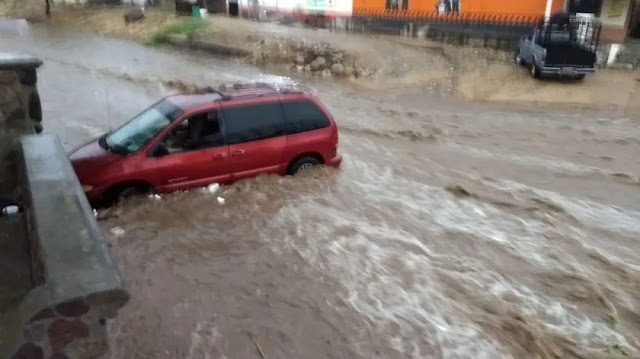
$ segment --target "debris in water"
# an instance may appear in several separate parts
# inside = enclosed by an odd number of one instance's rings
[[[111,230],[111,232],[114,236],[119,237],[125,234],[125,230],[120,227],[113,227]]]
[[[253,334],[249,332],[248,334],[256,347],[261,358],[265,359],[266,358],[262,349],[259,343],[256,338]]]
[[[212,194],[217,192],[220,188],[219,184],[217,183],[212,183],[214,184],[210,184],[207,188],[207,191]]]
[[[159,200],[162,198],[160,195],[156,194],[151,194],[147,197],[150,199]]]
[[[94,218],[97,218],[98,216],[98,211],[94,208],[93,210]]]
[[[217,197],[217,200],[219,204],[223,205],[225,203],[225,199],[221,197]]]
[[[461,185],[460,184],[456,184],[456,185],[451,186],[447,186],[446,185],[445,190],[451,193],[455,196],[460,198],[463,197],[470,197],[472,196],[471,192],[470,192]]]
[[[12,205],[2,208],[2,210],[0,214],[0,216],[7,216],[16,214],[20,212],[20,208],[18,206],[14,205]]]

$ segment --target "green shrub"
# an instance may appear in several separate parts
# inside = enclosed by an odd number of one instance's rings
[[[159,30],[144,42],[149,45],[159,45],[167,43],[169,37],[173,35],[185,35],[190,41],[197,34],[207,29],[208,25],[205,19],[197,18],[188,18],[178,23],[167,26]]]

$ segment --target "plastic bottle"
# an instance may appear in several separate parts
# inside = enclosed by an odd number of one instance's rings
[[[1,216],[8,216],[16,214],[20,212],[20,210],[19,206],[15,205],[11,205],[3,208],[2,209]]]

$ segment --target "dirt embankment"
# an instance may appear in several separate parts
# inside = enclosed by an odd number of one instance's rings
[[[238,54],[246,54],[243,59],[256,65],[327,77],[358,79],[361,86],[401,89],[414,93],[418,91],[426,94],[455,95],[474,101],[565,103],[587,106],[620,108],[640,110],[640,82],[636,81],[637,73],[618,70],[599,70],[597,74],[582,81],[540,81],[532,79],[524,69],[514,66],[510,53],[493,50],[467,47],[463,48],[430,42],[423,39],[411,39],[394,36],[365,36],[305,28],[297,25],[247,21],[217,16],[207,18],[207,29],[196,37],[198,42],[238,49]],[[142,41],[150,37],[159,30],[183,21],[172,12],[160,9],[147,9],[144,21],[124,25],[123,15],[129,8],[80,8],[59,6],[53,7],[53,15],[48,20],[44,16],[44,9],[40,1],[26,0],[15,6],[10,0],[0,7],[0,14],[11,14],[41,21],[49,21],[56,25],[85,28],[101,33]]]

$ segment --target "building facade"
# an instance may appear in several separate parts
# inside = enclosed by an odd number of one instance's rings
[[[543,17],[562,11],[566,11],[581,16],[599,18],[603,25],[601,37],[603,42],[614,43],[622,43],[634,25],[638,24],[638,32],[640,32],[640,15],[636,6],[636,0],[349,0],[353,2],[354,14],[365,16],[373,16],[393,13],[393,17],[400,18],[405,17],[409,20],[418,16],[423,16],[427,13],[439,14],[454,13],[464,15],[460,18],[493,15],[500,16],[507,21],[511,18],[515,19]]]
[[[288,14],[309,17],[336,18],[391,18],[395,21],[415,22],[436,20],[442,15],[452,15],[451,20],[459,23],[467,21],[477,22],[486,20],[505,24],[520,23],[534,23],[546,16],[559,12],[565,11],[584,17],[599,18],[602,23],[601,41],[605,43],[623,43],[635,25],[640,33],[640,17],[640,11],[633,11],[637,0],[206,0],[210,1],[225,1],[231,15],[252,16],[268,16],[274,14]]]

